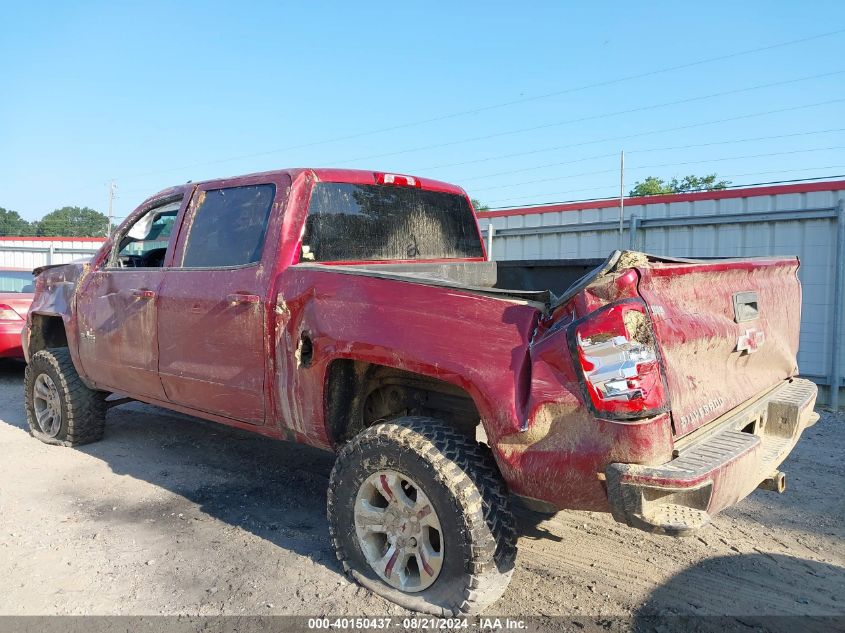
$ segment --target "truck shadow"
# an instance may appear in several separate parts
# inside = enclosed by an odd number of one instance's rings
[[[715,631],[765,631],[778,632],[843,630],[845,623],[845,569],[834,565],[778,554],[769,553],[714,557],[686,568],[653,591],[646,602],[635,613],[632,631],[683,630],[691,633]]]
[[[23,400],[23,385],[26,363],[13,359],[0,359],[0,387],[3,391],[3,396],[0,396],[0,421],[20,429],[27,429]],[[5,397],[7,388],[10,392],[10,397]]]
[[[334,458],[332,453],[304,446],[278,441],[138,403],[113,408],[108,414],[106,436],[101,442],[81,447],[80,451],[106,462],[114,473],[142,480],[174,493],[161,502],[139,501],[124,498],[105,501],[88,510],[93,519],[150,525],[150,529],[166,529],[167,521],[200,513],[249,532],[278,546],[307,557],[338,573],[343,573],[330,544],[325,513],[328,480]]]

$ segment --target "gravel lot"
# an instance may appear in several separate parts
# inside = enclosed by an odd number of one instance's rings
[[[326,536],[325,493],[332,456],[324,452],[265,439],[145,405],[131,404],[110,410],[105,440],[78,450],[46,446],[27,435],[23,408],[21,364],[6,364],[0,372],[0,614],[207,615],[234,614],[361,615],[402,614],[401,610],[344,579]],[[759,491],[717,519],[696,538],[674,539],[642,533],[614,523],[608,515],[572,511],[541,522],[524,515],[516,574],[504,598],[493,608],[498,615],[638,616],[654,614],[781,615],[845,615],[845,465],[845,417],[823,412],[822,421],[808,432],[783,468],[789,476],[785,495]]]

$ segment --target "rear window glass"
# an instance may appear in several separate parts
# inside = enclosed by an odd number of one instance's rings
[[[341,183],[317,183],[312,191],[302,249],[301,261],[334,261],[357,260],[363,261],[466,258],[482,256],[482,248],[473,212],[466,198],[460,195],[389,185],[361,185]]]
[[[272,183],[250,186],[234,187],[206,191],[196,211],[187,242],[182,267],[218,267],[250,264],[260,261],[267,224],[275,194],[275,187]]]
[[[0,293],[27,293],[34,292],[34,282],[32,273],[27,271],[0,271]]]

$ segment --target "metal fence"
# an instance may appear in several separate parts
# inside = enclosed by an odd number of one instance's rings
[[[31,269],[50,264],[67,263],[76,259],[90,256],[97,252],[104,240],[95,238],[21,238],[0,237],[0,267],[7,267]]]
[[[633,204],[626,199],[623,231],[620,235],[618,201],[605,201],[601,207],[592,202],[589,209],[570,205],[563,209],[547,211],[532,209],[512,210],[481,218],[480,223],[486,239],[490,240],[489,226],[493,226],[492,257],[500,260],[560,259],[605,257],[616,248],[629,248],[659,255],[683,257],[732,257],[778,255],[798,255],[801,262],[799,273],[803,289],[801,344],[798,357],[801,374],[820,385],[820,400],[835,407],[839,405],[844,352],[842,311],[845,280],[845,182],[837,182],[830,190],[774,194],[744,190],[743,195],[712,199],[694,195],[677,196],[678,201]]]

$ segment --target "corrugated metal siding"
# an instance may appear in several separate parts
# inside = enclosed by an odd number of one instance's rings
[[[559,259],[605,257],[615,248],[631,248],[659,255],[685,257],[733,257],[775,255],[797,255],[801,261],[799,273],[803,288],[803,302],[799,366],[802,373],[825,384],[831,368],[836,244],[836,217],[817,219],[800,218],[801,212],[814,209],[832,209],[845,200],[845,190],[837,190],[646,204],[633,204],[627,199],[625,208],[626,230],[621,239],[617,228],[619,215],[618,204],[612,201],[607,208],[578,209],[480,219],[482,230],[492,223],[494,231],[493,259]],[[712,215],[776,212],[795,212],[795,219],[780,219],[764,222],[734,222],[722,224],[661,227],[639,227],[632,245],[628,220],[635,215],[642,220],[665,218],[694,218]],[[550,227],[577,227],[577,232],[542,233]],[[516,228],[537,232],[510,236],[506,230]],[[839,354],[845,368],[845,344],[839,340]],[[591,231],[591,223],[606,223]]]
[[[48,264],[67,263],[79,258],[88,257],[97,251],[104,241],[89,238],[46,240],[37,240],[24,238],[16,239],[2,238],[0,242],[0,267],[10,267],[31,269]]]

